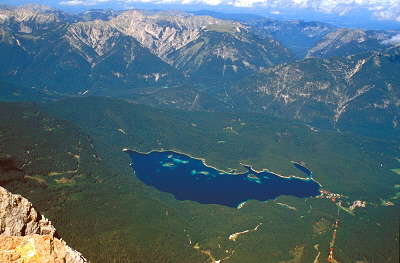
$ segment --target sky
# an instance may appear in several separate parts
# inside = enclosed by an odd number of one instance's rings
[[[400,29],[400,0],[0,0],[0,4],[17,5],[32,3],[48,5],[52,7],[66,11],[75,12],[82,12],[88,9],[103,9],[110,8],[115,10],[132,9],[177,9],[185,11],[210,10],[228,13],[247,13],[258,14],[277,19],[302,19],[307,21],[316,20],[324,22],[330,22],[339,26],[356,27],[362,27],[362,25],[373,27],[389,26]]]

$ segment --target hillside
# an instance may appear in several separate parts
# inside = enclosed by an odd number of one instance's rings
[[[360,133],[371,136],[387,137],[395,139],[399,136],[399,92],[400,83],[397,77],[399,70],[398,56],[400,51],[398,46],[392,46],[373,51],[345,57],[332,57],[328,59],[310,58],[303,60],[271,67],[231,85],[209,88],[204,80],[190,87],[177,89],[165,89],[161,91],[144,92],[131,100],[158,107],[191,110],[198,110],[246,112],[262,112],[270,115],[299,121],[323,129],[337,129],[347,132]],[[210,66],[204,69],[209,72],[214,67]],[[205,73],[204,76],[211,77],[213,73]],[[214,80],[220,83],[224,80]],[[230,78],[235,80],[235,75]]]
[[[399,31],[385,31],[371,30],[351,29],[341,28],[327,34],[320,40],[313,45],[308,51],[305,58],[313,57],[326,58],[334,56],[342,57],[365,52],[382,48],[382,41],[389,39],[399,33]]]
[[[188,75],[193,75],[200,79],[201,85],[216,86],[223,86],[235,82],[263,69],[277,65],[284,62],[290,62],[295,60],[295,56],[278,42],[270,39],[264,39],[251,34],[244,29],[237,26],[228,25],[230,26],[209,26],[200,34],[199,38],[193,41],[168,55],[167,59],[172,62],[172,65],[181,70]]]
[[[229,89],[228,95],[234,108],[240,111],[249,111],[264,112],[271,115],[298,120],[320,128],[337,129],[376,136],[398,138],[399,134],[398,120],[399,116],[399,91],[400,83],[397,77],[400,71],[398,60],[399,48],[395,46],[381,52],[372,52],[340,58],[335,57],[328,59],[309,59],[288,64],[283,64],[251,77]]]

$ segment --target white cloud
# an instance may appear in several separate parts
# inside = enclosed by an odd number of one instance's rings
[[[274,10],[270,12],[270,14],[277,15],[281,14],[281,12],[277,10]]]
[[[63,1],[58,4],[63,5],[76,6],[80,5],[87,6],[96,5],[96,1],[92,1],[78,0],[70,0],[68,1]]]
[[[400,34],[396,34],[398,35],[393,36],[391,39],[382,41],[381,44],[386,45],[395,45],[400,44]]]
[[[373,12],[373,17],[378,20],[395,20],[399,22],[400,22],[400,3],[394,3],[394,4],[386,8],[380,8],[382,7],[377,8],[375,12]]]

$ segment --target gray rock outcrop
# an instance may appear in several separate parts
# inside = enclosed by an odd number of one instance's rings
[[[56,230],[51,224],[51,222],[39,214],[28,200],[19,195],[13,194],[0,186],[0,235],[5,236],[25,236],[35,234],[54,236]]]
[[[20,195],[13,194],[0,186],[0,262],[7,263],[15,262],[38,263],[52,262],[73,263],[81,263],[88,262],[80,253],[67,246],[65,242],[55,237],[56,229],[52,226],[51,222],[36,211],[28,200]]]

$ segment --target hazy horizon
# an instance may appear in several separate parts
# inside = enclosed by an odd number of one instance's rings
[[[90,9],[109,9],[118,10],[135,9],[158,10],[170,10],[177,9],[188,12],[193,11],[208,10],[217,12],[228,13],[254,14],[279,20],[289,20],[298,19],[306,21],[317,21],[329,23],[335,26],[340,27],[371,29],[400,29],[400,4],[390,0],[354,0],[350,1],[312,0],[293,0],[289,1],[279,0],[238,0],[234,1],[224,0],[63,0],[57,1],[43,0],[39,1],[29,0],[0,0],[0,4],[15,6],[26,4],[38,4],[45,5],[68,12],[76,13],[80,13]]]

